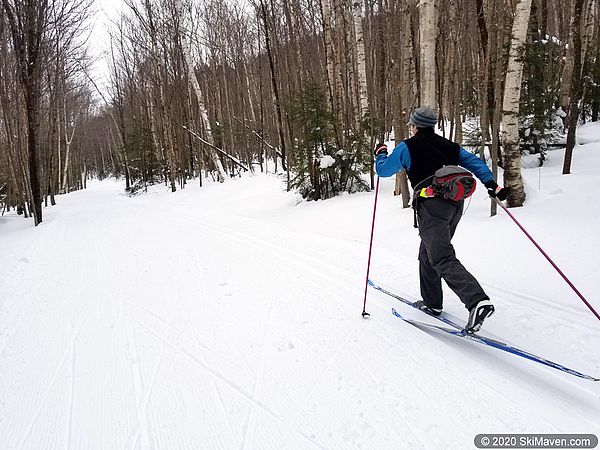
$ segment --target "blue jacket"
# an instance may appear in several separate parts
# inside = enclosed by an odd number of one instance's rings
[[[389,177],[404,169],[409,171],[411,166],[411,158],[409,149],[403,140],[395,147],[389,156],[384,153],[377,156],[376,163],[376,173],[381,177]],[[489,181],[494,181],[493,175],[487,166],[481,159],[462,148],[461,147],[459,155],[459,165],[473,173],[481,182],[485,184]]]

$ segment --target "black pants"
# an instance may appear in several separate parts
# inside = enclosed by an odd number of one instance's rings
[[[441,309],[443,305],[443,298],[441,280],[443,279],[456,294],[468,309],[483,299],[489,299],[476,279],[470,274],[456,257],[451,241],[457,226],[461,218],[463,209],[463,202],[456,203],[437,198],[431,198],[420,201],[418,207],[418,225],[421,242],[419,251],[421,296],[428,306]]]

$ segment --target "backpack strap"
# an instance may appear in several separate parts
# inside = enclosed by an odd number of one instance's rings
[[[414,186],[413,191],[412,207],[414,212],[414,228],[418,228],[418,209],[421,201],[426,198],[430,198],[435,196],[435,192],[432,187],[431,184],[435,175],[431,175],[418,183]],[[426,185],[427,183],[427,187],[421,187]]]

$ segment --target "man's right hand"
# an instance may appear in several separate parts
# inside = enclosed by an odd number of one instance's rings
[[[510,188],[506,187],[500,188],[495,181],[490,181],[484,184],[487,188],[488,194],[491,198],[498,198],[498,200],[503,201],[506,199]]]

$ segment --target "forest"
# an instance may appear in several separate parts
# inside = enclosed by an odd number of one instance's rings
[[[430,106],[438,112],[439,133],[486,159],[495,174],[502,168],[505,186],[510,186],[509,208],[527,204],[521,173],[524,158],[541,165],[550,146],[566,147],[562,174],[569,174],[577,125],[598,119],[600,108],[600,3],[594,0],[250,0],[246,3],[224,0],[125,0],[120,14],[111,19],[109,46],[105,51],[109,88],[105,91],[93,74],[90,31],[97,11],[92,0],[1,0],[0,13],[0,210],[16,210],[37,225],[42,222],[43,208],[56,204],[58,195],[85,188],[89,178],[119,177],[130,196],[160,182],[174,192],[190,183],[221,182],[245,172],[270,171],[281,175],[285,189],[299,192],[306,200],[324,200],[343,193],[374,189],[373,150],[376,142],[408,138],[407,119],[416,106]],[[396,193],[407,208],[410,194],[405,173],[396,178]]]

